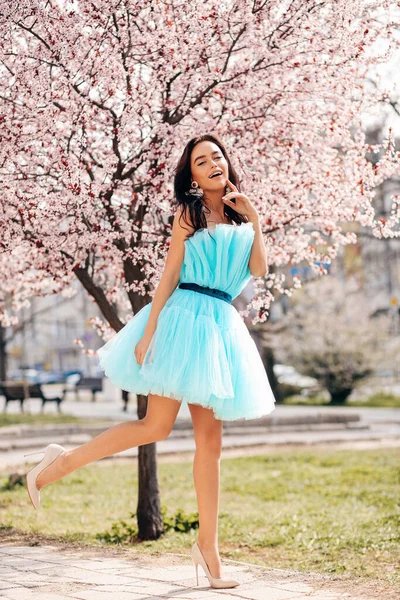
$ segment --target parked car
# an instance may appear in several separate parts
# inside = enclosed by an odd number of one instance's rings
[[[30,383],[44,384],[65,383],[68,377],[75,374],[81,375],[81,371],[74,371],[70,370],[66,371],[43,371],[36,369],[30,368],[28,369],[18,369],[12,372],[8,377],[9,380],[19,380],[24,379]]]
[[[299,389],[301,394],[306,395],[309,393],[318,391],[320,388],[319,382],[314,378],[300,374],[292,365],[276,364],[274,366],[274,372],[277,378],[279,384],[281,384]]]

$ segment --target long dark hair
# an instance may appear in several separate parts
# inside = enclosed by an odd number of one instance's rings
[[[178,205],[183,207],[182,215],[186,224],[194,227],[194,231],[187,237],[191,237],[198,229],[208,228],[205,213],[208,209],[204,202],[201,194],[197,195],[188,195],[184,194],[191,188],[191,168],[190,164],[191,154],[195,146],[202,141],[210,141],[215,143],[220,149],[228,164],[228,179],[240,190],[240,185],[237,174],[231,163],[225,147],[218,135],[209,133],[191,139],[186,145],[175,170],[174,185],[174,190]],[[224,215],[233,223],[240,223],[245,222],[245,218],[228,205],[224,205]],[[191,223],[184,218],[188,211]],[[232,191],[227,187],[226,191]]]

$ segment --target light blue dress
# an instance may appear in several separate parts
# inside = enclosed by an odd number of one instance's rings
[[[137,363],[134,353],[135,346],[143,334],[151,308],[151,301],[134,315],[125,326],[97,351],[101,367],[107,377],[119,388],[138,394],[152,393],[176,399],[182,402],[198,404],[213,409],[216,418],[224,420],[253,419],[269,414],[275,407],[275,399],[256,345],[236,308],[226,300],[195,291],[177,287],[170,296],[159,314],[155,331],[142,364]],[[248,265],[255,233],[252,222],[247,222],[240,225],[218,224],[214,227],[200,229],[184,242],[185,248],[179,282],[192,282],[227,292],[235,299],[252,277]]]

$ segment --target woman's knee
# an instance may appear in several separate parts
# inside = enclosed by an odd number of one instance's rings
[[[146,416],[141,420],[141,422],[146,431],[148,439],[155,442],[164,440],[170,435],[173,425],[172,425],[164,420],[162,420],[158,417],[157,419]]]
[[[166,397],[153,394],[149,394],[146,415],[142,420],[146,427],[151,438],[155,441],[160,441],[167,438],[170,434],[176,420],[177,415],[179,411],[180,405],[179,401]]]
[[[211,435],[204,435],[202,434],[195,436],[196,451],[198,451],[205,455],[215,458],[220,458],[222,451],[222,437],[219,433]]]
[[[193,404],[189,404],[189,408],[191,413],[193,423],[194,435],[196,447],[196,451],[215,457],[219,457],[221,455],[222,447],[222,422],[220,419],[216,419],[212,409]]]

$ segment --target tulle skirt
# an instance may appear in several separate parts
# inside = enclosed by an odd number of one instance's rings
[[[106,376],[118,387],[129,392],[146,395],[150,393],[169,397],[185,403],[198,404],[213,410],[216,418],[223,420],[252,419],[269,414],[275,407],[275,399],[262,361],[256,345],[235,307],[221,299],[191,290],[176,288],[165,304],[158,317],[156,328],[141,366],[137,363],[134,353],[135,346],[143,335],[152,305],[152,301],[138,311],[118,333],[97,351],[100,365]]]

